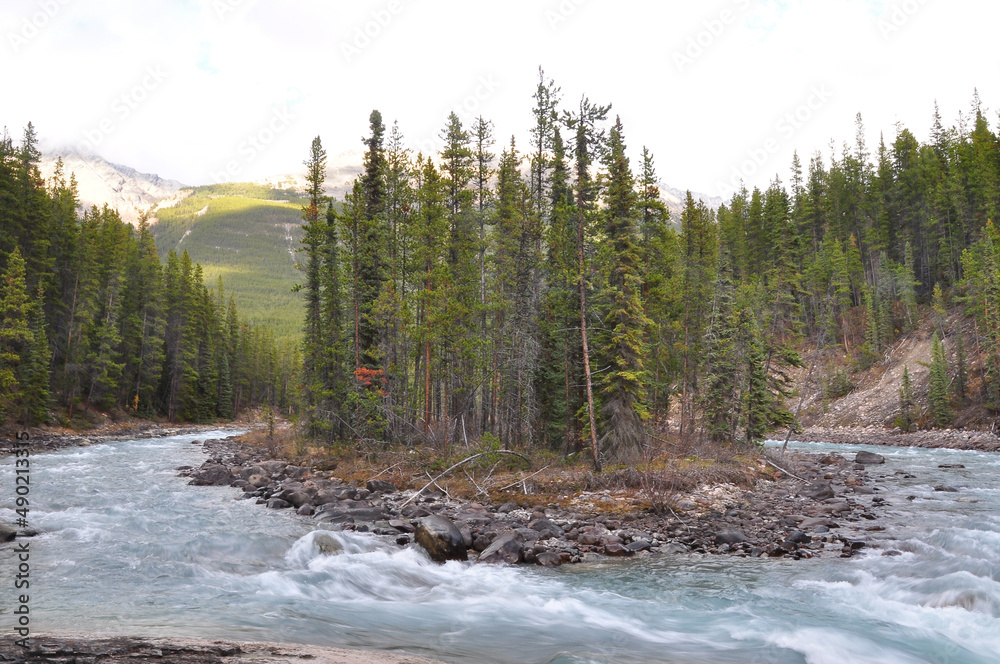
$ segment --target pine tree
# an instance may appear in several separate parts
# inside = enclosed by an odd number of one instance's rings
[[[0,278],[0,421],[10,414],[17,415],[23,401],[22,390],[26,387],[18,381],[19,368],[25,361],[34,339],[29,322],[31,318],[31,304],[26,285],[26,263],[16,246],[7,258],[7,266]]]
[[[940,282],[936,282],[933,289],[932,296],[932,309],[934,313],[934,323],[935,331],[940,335],[944,335],[947,314],[943,291]]]
[[[309,408],[309,430],[315,437],[323,427],[321,423],[322,417],[314,409],[319,404],[325,385],[323,372],[325,345],[322,310],[322,284],[323,256],[326,251],[326,220],[323,210],[326,202],[323,188],[326,178],[326,152],[322,145],[321,139],[318,135],[312,141],[309,157],[304,163],[307,170],[307,193],[310,202],[303,209],[303,244],[305,280],[301,287],[305,300],[305,321],[303,342],[304,370],[304,399]]]
[[[359,302],[358,341],[361,366],[374,370],[383,368],[385,328],[376,311],[377,301],[382,293],[383,283],[386,279],[387,234],[386,223],[386,163],[384,143],[385,129],[380,111],[373,110],[369,116],[370,136],[363,140],[366,147],[364,162],[365,169],[361,179],[362,207],[362,222],[359,249],[358,274]]]
[[[593,181],[590,169],[595,154],[600,154],[605,142],[604,131],[597,126],[606,119],[610,106],[593,105],[586,97],[582,97],[577,114],[564,114],[564,121],[567,127],[575,131],[575,148],[577,239],[578,269],[577,280],[579,291],[581,341],[587,402],[588,429],[595,470],[600,472],[601,464],[597,441],[596,414],[590,358],[590,350],[587,329],[587,273],[585,256],[588,252],[587,241],[589,237],[588,227],[591,208],[597,196],[598,190]]]
[[[25,355],[18,381],[21,387],[23,420],[28,425],[47,422],[49,418],[50,394],[49,388],[51,352],[47,335],[43,304],[43,288],[39,285],[36,298],[32,305],[30,326],[31,340]]]
[[[602,295],[608,309],[603,321],[607,337],[601,356],[610,369],[602,379],[602,420],[606,423],[604,441],[609,457],[621,461],[635,461],[644,442],[643,421],[649,416],[645,401],[647,376],[643,361],[647,354],[646,332],[651,322],[645,315],[642,299],[641,257],[636,242],[636,222],[638,198],[635,192],[635,181],[629,167],[620,118],[617,118],[609,136],[607,165],[608,181],[604,213],[608,271],[606,292]]]
[[[928,404],[934,419],[935,426],[939,428],[945,428],[952,420],[952,414],[949,395],[948,366],[943,344],[935,331],[932,338],[932,357],[930,366],[928,390]]]
[[[915,401],[913,391],[912,382],[908,371],[908,367],[904,364],[901,386],[899,392],[900,414],[898,418],[898,425],[903,431],[908,432],[913,426],[915,419]]]

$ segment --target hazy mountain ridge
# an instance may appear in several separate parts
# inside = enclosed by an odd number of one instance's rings
[[[71,174],[76,175],[81,211],[90,207],[107,205],[117,210],[124,221],[135,225],[142,212],[150,210],[154,205],[165,199],[169,199],[185,188],[185,184],[153,174],[144,173],[128,166],[112,163],[97,155],[84,155],[70,150],[62,150],[44,154],[38,168],[46,181],[53,177],[58,159],[62,158],[64,176],[68,181]]]

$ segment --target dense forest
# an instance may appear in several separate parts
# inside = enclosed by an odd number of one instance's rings
[[[75,417],[94,409],[196,422],[233,417],[238,411],[262,405],[285,409],[296,399],[298,358],[279,353],[270,330],[243,324],[220,279],[215,288],[205,286],[201,269],[186,253],[170,252],[162,264],[145,218],[135,229],[106,206],[79,214],[75,178],[59,169],[48,183],[42,180],[37,168],[40,157],[34,128],[29,123],[18,146],[5,132],[0,138],[0,421],[29,425],[53,421],[73,423]]]
[[[187,251],[159,253],[146,221],[133,228],[106,207],[79,214],[74,177],[59,170],[47,183],[39,176],[35,129],[29,124],[19,144],[0,136],[0,420],[25,424],[72,419],[92,409],[203,422],[261,405],[299,414],[311,439],[372,444],[425,442],[448,446],[476,440],[516,448],[547,447],[605,462],[634,462],[650,442],[674,435],[748,444],[794,422],[791,375],[813,374],[816,354],[836,348],[848,359],[848,373],[880,364],[896,339],[916,329],[922,314],[936,320],[924,425],[948,426],[954,410],[974,401],[993,413],[1000,409],[1000,240],[992,221],[1000,204],[1000,144],[978,99],[948,128],[934,108],[930,138],[922,143],[904,126],[869,149],[859,115],[855,141],[792,163],[787,186],[777,178],[765,189],[742,190],[716,210],[688,196],[680,217],[673,220],[660,199],[653,156],[644,147],[635,166],[628,159],[625,129],[606,106],[583,99],[566,109],[558,86],[539,72],[526,148],[498,139],[493,124],[480,116],[468,128],[452,113],[441,133],[443,148],[437,155],[412,154],[397,123],[387,128],[379,111],[371,112],[362,173],[343,202],[325,196],[326,154],[318,136],[309,148],[299,265],[302,283],[286,297],[305,306],[301,349],[278,345],[271,330],[243,323],[222,280],[210,288]],[[906,375],[900,395],[900,425],[916,424],[913,390]],[[960,311],[972,325],[946,329],[948,311]],[[851,380],[839,374],[822,378],[833,392]],[[180,216],[168,234],[185,232]]]
[[[792,163],[788,186],[776,178],[764,191],[743,189],[716,211],[688,196],[680,219],[671,219],[659,196],[653,156],[644,148],[636,167],[627,159],[625,129],[606,106],[584,99],[563,109],[560,88],[539,71],[528,147],[497,139],[493,124],[480,116],[467,128],[453,112],[440,134],[444,148],[436,155],[412,154],[397,123],[387,130],[380,111],[371,112],[363,170],[340,208],[323,196],[326,156],[320,137],[313,139],[306,162],[309,186],[302,252],[305,306],[303,403],[311,437],[372,443],[425,441],[447,446],[478,438],[514,447],[543,446],[591,455],[595,464],[634,461],[648,442],[664,434],[703,437],[726,443],[760,441],[768,430],[792,424],[790,370],[807,366],[816,350],[841,346],[854,371],[879,363],[894,340],[917,326],[920,312],[960,304],[974,320],[975,338],[951,337],[966,350],[976,348],[983,370],[972,377],[964,366],[949,366],[939,338],[931,373],[934,422],[943,427],[953,406],[973,397],[995,410],[1000,402],[1000,261],[994,218],[1000,201],[1000,145],[976,94],[970,112],[946,129],[935,107],[930,141],[922,143],[904,126],[870,150],[859,115],[855,142]],[[901,418],[913,417],[903,397]]]
[[[155,210],[156,223],[150,226],[162,261],[171,250],[179,252],[187,250],[193,261],[202,265],[206,281],[213,284],[221,275],[229,293],[235,298],[241,317],[272,330],[279,343],[298,343],[301,338],[301,300],[289,294],[303,277],[295,265],[301,232],[300,210],[303,203],[295,192],[256,185],[229,183],[195,187],[177,204]]]

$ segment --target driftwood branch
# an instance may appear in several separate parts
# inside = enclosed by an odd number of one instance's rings
[[[764,459],[766,463],[778,470],[795,479],[808,483],[809,481],[794,474],[775,464],[768,459]]]
[[[537,475],[543,471],[549,468],[551,466],[546,466],[541,469],[530,475],[507,485],[497,490],[502,491],[523,483],[528,479]]]
[[[516,456],[526,461],[531,467],[531,461],[527,457],[520,453],[508,450],[496,450],[488,452],[474,454],[456,463],[435,477],[401,505],[400,510],[425,491],[430,486],[456,468],[474,460],[493,454],[504,454]]]

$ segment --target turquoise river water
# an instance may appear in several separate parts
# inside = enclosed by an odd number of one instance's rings
[[[796,663],[821,664],[1000,663],[1000,455],[965,451],[798,444],[799,449],[843,452],[869,448],[889,460],[875,472],[891,476],[876,483],[887,502],[883,546],[903,553],[889,558],[873,548],[852,559],[831,558],[797,561],[704,556],[670,556],[548,569],[431,562],[417,549],[397,547],[369,534],[335,533],[345,547],[338,555],[321,554],[314,541],[316,525],[310,519],[236,500],[237,488],[188,486],[173,468],[201,464],[205,453],[189,441],[225,433],[118,442],[32,456],[30,525],[41,532],[31,541],[31,629],[51,633],[131,634],[278,641],[405,651],[454,662],[525,663]],[[14,547],[0,544],[0,639],[13,633]],[[14,520],[14,458],[0,456],[0,522]],[[941,482],[960,488],[956,494],[933,491]],[[939,469],[940,464],[963,464],[966,469]]]

